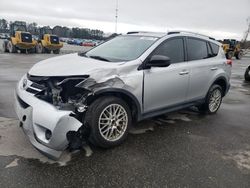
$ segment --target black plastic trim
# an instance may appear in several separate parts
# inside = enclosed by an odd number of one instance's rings
[[[25,102],[24,102],[17,94],[16,97],[18,101],[21,106],[21,107],[25,109],[29,107],[30,105]]]
[[[160,115],[171,112],[175,111],[189,107],[201,104],[205,102],[205,99],[198,99],[194,100],[182,103],[175,105],[170,106],[165,108],[162,108],[150,111],[143,114],[142,115],[142,119],[140,120],[146,119]]]
[[[108,89],[103,89],[96,92],[95,91],[95,95],[99,95],[101,94],[113,92],[116,93],[120,93],[124,94],[133,100],[133,101],[136,105],[137,109],[137,120],[139,121],[141,118],[142,110],[139,102],[137,98],[131,93],[126,90],[117,88],[106,88]]]

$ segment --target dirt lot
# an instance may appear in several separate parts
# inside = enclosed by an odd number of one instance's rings
[[[165,187],[250,187],[250,83],[244,82],[243,77],[245,69],[250,63],[250,56],[244,58],[240,61],[234,60],[230,92],[224,99],[221,108],[215,116],[201,115],[193,109],[184,110],[138,123],[131,131],[126,142],[122,145],[113,149],[105,150],[86,145],[82,151],[71,153],[65,152],[63,156],[58,162],[52,161],[42,155],[31,146],[20,129],[12,105],[15,84],[26,71],[38,61],[55,56],[51,54],[1,54],[0,56],[0,187],[49,187],[53,186],[66,187]]]

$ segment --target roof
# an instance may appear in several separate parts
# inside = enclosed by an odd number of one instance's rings
[[[201,38],[206,39],[213,40],[211,41],[218,42],[215,39],[209,36],[198,33],[187,31],[171,31],[166,33],[162,32],[155,32],[139,31],[134,31],[126,33],[129,35],[144,36],[156,37],[161,38],[167,35],[177,35],[181,34],[185,36],[192,36]]]

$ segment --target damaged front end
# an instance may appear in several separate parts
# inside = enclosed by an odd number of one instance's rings
[[[88,99],[93,98],[96,92],[102,89],[113,87],[117,87],[121,88],[126,86],[120,78],[116,77],[110,77],[103,81],[101,79],[97,81],[87,75],[79,76],[35,76],[26,74],[18,84],[16,91],[16,96],[15,109],[24,131],[29,138],[32,144],[39,150],[51,158],[58,159],[63,151],[69,146],[69,150],[80,149],[87,140],[90,133],[90,129],[83,121],[85,112],[88,107]]]
[[[17,85],[15,99],[15,110],[18,116],[21,125],[24,131],[29,138],[30,142],[40,151],[49,157],[54,159],[58,159],[63,151],[69,146],[73,149],[78,149],[86,139],[89,133],[89,129],[83,125],[82,117],[87,107],[85,103],[87,97],[90,93],[87,89],[75,87],[77,85],[89,77],[87,76],[57,77],[45,77],[25,75]]]

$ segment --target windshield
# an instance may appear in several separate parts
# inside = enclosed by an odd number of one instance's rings
[[[14,31],[26,31],[26,26],[22,25],[14,25]]]
[[[130,61],[136,59],[144,53],[158,38],[156,37],[135,36],[134,36],[119,36],[104,43],[91,50],[84,54],[84,56],[92,58],[95,58],[100,60],[113,62]]]

